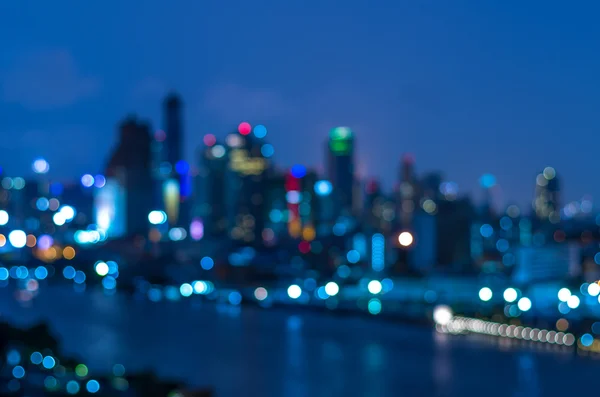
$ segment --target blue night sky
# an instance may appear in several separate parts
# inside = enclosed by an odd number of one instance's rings
[[[356,132],[360,174],[381,178],[391,188],[402,152],[415,153],[417,172],[440,169],[465,192],[477,191],[477,179],[486,172],[497,175],[499,202],[528,203],[532,197],[535,175],[549,164],[555,167],[563,182],[565,199],[574,200],[587,193],[600,198],[596,157],[600,143],[599,113],[600,105],[600,24],[596,23],[600,5],[592,1],[571,3],[552,1],[402,1],[398,0],[327,2],[259,1],[226,0],[222,1],[32,1],[2,1],[0,8],[0,162],[8,175],[30,174],[33,158],[44,155],[50,162],[52,178],[75,178],[86,172],[101,172],[117,135],[115,126],[122,117],[133,112],[152,121],[154,128],[161,128],[161,98],[170,88],[180,92],[185,102],[186,151],[189,160],[207,132],[222,137],[241,121],[266,124],[277,162],[283,166],[302,163],[322,168],[325,138],[330,127],[346,124]]]

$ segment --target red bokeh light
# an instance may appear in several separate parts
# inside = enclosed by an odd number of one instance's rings
[[[300,252],[304,254],[306,254],[310,251],[311,247],[310,243],[307,241],[304,241],[300,242],[298,247]]]
[[[251,126],[250,124],[246,122],[243,122],[239,124],[238,129],[239,133],[243,135],[249,135],[251,132]]]
[[[212,147],[216,142],[216,137],[212,134],[206,134],[203,139],[204,144],[207,146]]]

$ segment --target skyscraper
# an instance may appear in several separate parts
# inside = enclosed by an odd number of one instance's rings
[[[405,154],[402,158],[399,175],[400,183],[398,193],[398,219],[400,222],[401,226],[405,228],[410,227],[414,212],[418,202],[419,195],[417,182],[414,167],[415,159],[413,155],[409,154]]]
[[[340,215],[350,215],[353,209],[354,186],[355,182],[354,139],[353,132],[347,127],[336,127],[330,131],[327,147],[327,172],[329,181],[332,183],[334,199],[340,211]]]
[[[536,179],[535,198],[533,204],[533,208],[538,219],[542,221],[549,221],[556,224],[560,219],[560,199],[559,195],[560,191],[560,184],[554,168],[550,167],[546,167],[543,172],[537,175]]]
[[[151,136],[149,124],[140,122],[133,116],[120,123],[120,140],[109,161],[106,171],[106,186],[112,187],[105,192],[114,191],[114,194],[104,194],[97,204],[101,204],[103,208],[96,207],[96,216],[105,227],[110,227],[111,222],[118,220],[109,217],[112,207],[116,211],[122,208],[125,216],[125,223],[122,228],[125,235],[146,235],[148,228],[148,215],[152,208]],[[109,203],[112,199],[115,203]]]
[[[206,135],[204,138],[204,147],[200,150],[199,157],[200,172],[198,176],[196,209],[194,213],[203,220],[206,233],[212,236],[222,236],[226,234],[227,230],[227,219],[225,193],[226,189],[227,153],[225,146],[218,143],[213,135]]]
[[[165,140],[166,162],[167,160],[173,168],[183,158],[182,153],[183,136],[182,125],[182,102],[180,98],[177,94],[173,93],[167,96],[164,101],[164,131],[166,135]]]
[[[164,132],[165,136],[163,149],[164,151],[163,157],[167,162],[161,166],[168,172],[163,172],[169,177],[162,183],[163,197],[163,204],[168,216],[168,221],[171,226],[175,226],[188,225],[190,209],[188,201],[191,191],[190,165],[183,159],[182,101],[176,93],[171,93],[164,99]]]
[[[266,128],[260,125],[253,128],[247,123],[243,122],[238,127],[238,131],[230,134],[226,137],[227,154],[227,166],[225,194],[230,232],[232,238],[250,243],[259,241],[264,227],[267,214],[265,192],[268,185],[268,172],[270,164],[266,155],[267,149],[273,150],[271,146],[265,143],[262,138],[266,135]]]

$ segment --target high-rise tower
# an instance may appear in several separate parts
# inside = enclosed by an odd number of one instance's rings
[[[177,94],[172,93],[167,96],[164,101],[164,131],[166,135],[165,142],[166,159],[173,168],[183,158],[182,151],[183,138],[182,123],[182,102],[180,98]]]
[[[355,180],[354,143],[354,139],[353,132],[347,127],[336,127],[330,131],[327,146],[327,167],[328,179],[332,183],[334,199],[342,214],[350,214],[353,209],[353,197]]]

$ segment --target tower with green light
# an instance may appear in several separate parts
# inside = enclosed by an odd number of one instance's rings
[[[336,203],[339,209],[345,212],[351,212],[353,207],[354,173],[355,168],[354,159],[354,135],[351,129],[347,127],[337,127],[330,130],[327,146],[327,171],[328,177],[333,186]]]

